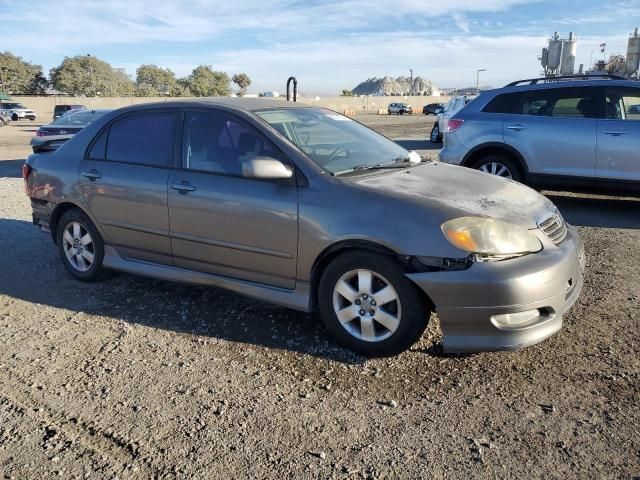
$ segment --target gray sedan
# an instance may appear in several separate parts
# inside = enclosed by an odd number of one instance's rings
[[[511,181],[440,163],[420,161],[419,157],[355,121],[329,110],[271,100],[236,99],[232,100],[167,102],[132,106],[103,115],[54,152],[30,155],[23,172],[36,226],[51,233],[65,267],[78,280],[95,282],[114,270],[181,282],[216,286],[303,311],[319,311],[329,331],[343,344],[367,356],[394,355],[408,348],[422,335],[433,312],[438,312],[446,352],[518,349],[541,341],[561,329],[563,316],[576,300],[582,287],[584,259],[582,244],[575,229],[566,223],[551,202],[533,190]]]

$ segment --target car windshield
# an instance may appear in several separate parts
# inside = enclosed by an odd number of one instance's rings
[[[16,103],[10,103],[4,102],[6,103],[3,103],[4,108],[11,109],[25,109],[26,107],[25,108],[22,104]]]
[[[333,174],[376,167],[409,159],[409,152],[392,141],[359,123],[330,110],[318,108],[291,108],[259,111],[256,114],[281,133],[321,167]]]
[[[93,111],[85,112],[71,111],[63,115],[54,121],[51,125],[70,125],[85,126],[89,124],[104,114],[103,112],[91,112]]]

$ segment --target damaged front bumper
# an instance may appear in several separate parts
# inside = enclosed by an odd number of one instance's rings
[[[542,341],[561,329],[563,316],[574,304],[580,293],[583,285],[584,253],[582,242],[574,228],[569,225],[566,239],[557,247],[547,239],[543,239],[544,249],[539,253],[497,262],[476,263],[466,270],[413,273],[406,275],[424,291],[434,303],[439,317],[443,336],[443,345],[446,352],[471,352],[505,350],[516,350]]]

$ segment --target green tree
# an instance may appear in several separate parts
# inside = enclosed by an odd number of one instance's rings
[[[170,95],[176,83],[176,78],[174,73],[169,69],[164,69],[155,65],[141,65],[136,71],[136,88],[139,95],[144,96]]]
[[[51,85],[57,90],[73,95],[98,96],[114,96],[129,95],[133,92],[134,84],[122,69],[114,69],[110,64],[92,56],[65,57],[61,65],[50,70]]]
[[[43,94],[48,85],[47,81],[43,74],[41,66],[29,63],[7,51],[8,52],[0,52],[0,81],[4,84],[0,86],[0,90],[4,89],[6,93],[21,94]]]
[[[224,72],[214,71],[211,66],[200,65],[194,69],[188,79],[189,89],[192,95],[197,96],[228,96],[230,93],[230,81],[228,75]]]
[[[251,79],[244,73],[240,73],[238,74],[234,74],[232,78],[233,83],[235,83],[239,88],[238,92],[238,96],[244,96],[248,87],[251,83]]]
[[[179,78],[176,82],[171,89],[170,96],[175,97],[186,97],[193,96],[192,92],[191,94],[189,79],[187,78]]]
[[[340,94],[341,96],[350,97],[354,96],[351,90],[343,89]]]

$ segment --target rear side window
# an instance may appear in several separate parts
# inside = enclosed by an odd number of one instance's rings
[[[515,107],[521,95],[520,93],[507,93],[505,94],[497,95],[484,107],[483,112],[490,113],[515,113]]]
[[[152,112],[129,115],[113,123],[110,127],[105,158],[110,161],[164,167],[170,165],[173,149],[173,137],[175,118],[175,114],[163,112],[159,113]]]
[[[88,154],[88,158],[94,160],[104,160],[105,158],[106,146],[107,142],[108,130],[103,130],[98,137],[94,142]]]

